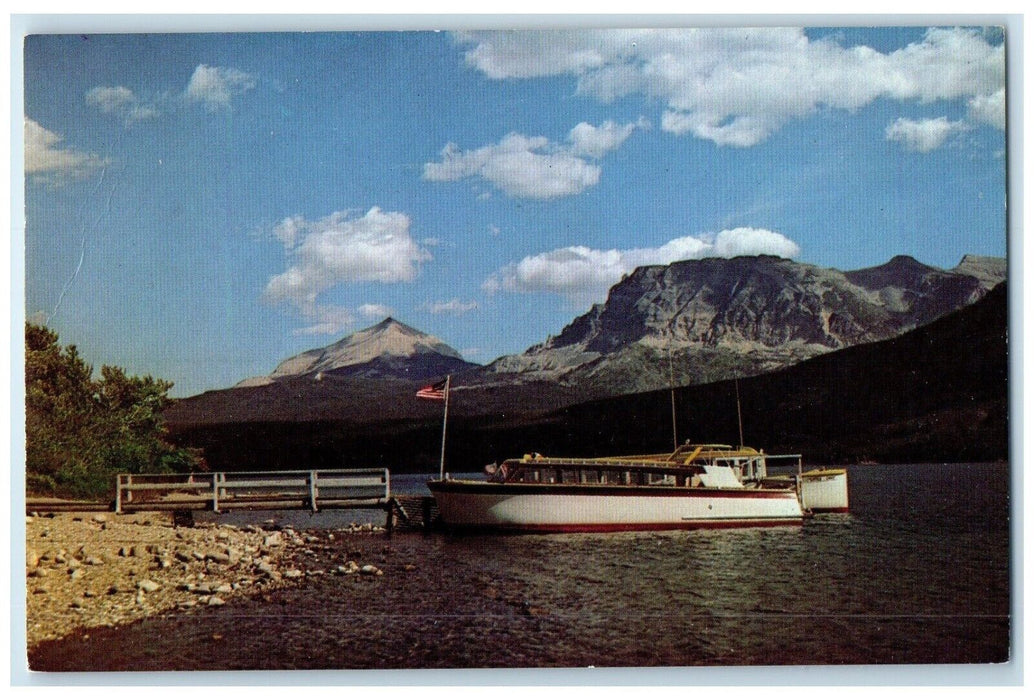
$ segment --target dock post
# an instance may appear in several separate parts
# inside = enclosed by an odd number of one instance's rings
[[[395,514],[395,506],[393,501],[389,500],[386,507],[386,518],[385,529],[387,534],[392,534],[394,526]]]
[[[219,499],[220,491],[219,487],[221,472],[214,472],[212,475],[212,488],[213,486],[212,497],[213,511],[219,513]]]
[[[309,494],[311,511],[315,513],[317,510],[317,475],[316,471],[310,471],[309,476]]]
[[[121,508],[122,486],[122,475],[118,474],[120,475],[116,475],[116,488],[115,511],[116,514],[121,514],[122,510]]]

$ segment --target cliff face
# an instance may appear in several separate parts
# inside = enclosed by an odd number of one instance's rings
[[[695,383],[777,369],[832,350],[894,337],[981,298],[992,284],[1004,279],[1004,261],[966,257],[957,269],[946,272],[901,255],[881,266],[844,273],[771,256],[705,259],[639,268],[611,289],[607,301],[574,320],[561,333],[519,355],[505,356],[489,365],[486,382],[548,380],[575,384],[591,382],[605,393],[642,390],[667,385],[671,373],[677,383]]]

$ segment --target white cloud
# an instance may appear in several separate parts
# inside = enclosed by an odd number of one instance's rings
[[[609,288],[638,266],[666,264],[679,260],[764,254],[795,258],[800,252],[799,245],[781,234],[764,229],[738,228],[722,231],[715,235],[689,236],[674,239],[656,248],[646,248],[599,250],[581,246],[570,246],[526,257],[518,262],[509,264],[492,274],[481,286],[489,293],[501,291],[518,292],[548,292],[564,296],[574,304],[584,304],[602,300]]]
[[[441,153],[441,161],[424,164],[423,178],[432,181],[454,181],[470,177],[480,177],[511,196],[536,199],[547,199],[578,194],[597,184],[602,168],[588,159],[598,159],[620,146],[634,130],[635,124],[618,125],[609,121],[598,127],[585,123],[578,124],[569,134],[567,144],[552,143],[545,137],[528,137],[518,133],[509,133],[499,143],[464,152],[455,144],[447,144]]]
[[[272,233],[284,245],[290,264],[287,270],[269,279],[263,296],[272,303],[289,303],[307,318],[317,321],[316,325],[303,331],[309,333],[333,333],[355,322],[352,313],[346,309],[319,304],[317,300],[320,294],[336,285],[360,282],[396,283],[412,281],[417,276],[420,264],[431,259],[431,255],[410,237],[410,217],[398,212],[384,212],[375,206],[359,218],[346,211],[337,212],[316,221],[309,221],[301,216],[288,217],[275,226]],[[366,305],[359,309],[363,315],[381,307]]]
[[[596,184],[600,176],[600,167],[567,152],[541,152],[551,144],[544,137],[530,138],[512,132],[502,139],[500,143],[464,153],[454,144],[448,144],[441,153],[441,162],[424,164],[424,178],[431,181],[453,181],[474,176],[482,177],[511,196],[538,199],[546,199],[577,194]]]
[[[106,86],[98,86],[88,91],[85,98],[87,104],[96,108],[103,113],[117,116],[122,119],[128,124],[154,118],[161,114],[155,105],[147,104],[127,87],[121,86],[110,87]]]
[[[631,123],[620,125],[608,120],[598,128],[585,122],[581,122],[570,131],[568,139],[571,144],[571,153],[580,156],[586,156],[598,159],[621,146],[626,139],[630,136],[636,125]]]
[[[569,75],[578,78],[578,92],[606,102],[635,93],[664,104],[661,129],[678,134],[689,133],[720,145],[747,147],[761,143],[790,120],[804,117],[821,108],[856,110],[880,98],[927,101],[962,99],[980,104],[1004,90],[1004,46],[991,44],[977,29],[929,29],[921,41],[886,54],[865,46],[843,47],[830,38],[813,41],[799,28],[705,28],[701,29],[483,32],[460,33],[457,40],[472,47],[466,52],[466,61],[492,79]]]
[[[390,307],[382,304],[368,303],[360,306],[358,309],[359,314],[366,318],[374,318],[378,319],[393,316],[395,311]]]
[[[187,100],[201,104],[210,111],[230,110],[233,98],[242,95],[256,86],[256,80],[254,76],[238,69],[230,67],[218,67],[201,64],[197,66],[183,94]]]
[[[945,116],[933,119],[915,120],[904,118],[899,118],[885,128],[885,135],[888,140],[902,143],[908,150],[926,153],[939,148],[952,134],[968,129],[967,123],[960,121],[950,121]]]
[[[159,117],[166,108],[176,108],[188,104],[198,104],[211,112],[231,110],[234,99],[246,93],[258,84],[255,76],[235,68],[212,66],[200,64],[195,69],[182,93],[162,93],[150,99],[143,99],[126,86],[96,86],[88,91],[84,99],[87,104],[103,113],[118,117],[128,125],[137,122]]]
[[[494,79],[538,77],[566,73],[579,74],[602,67],[611,60],[606,48],[595,45],[593,32],[526,32],[457,33],[457,38],[464,43],[478,44],[466,53],[466,62]]]
[[[1006,117],[1006,109],[1005,90],[1003,88],[994,94],[985,96],[974,96],[969,103],[969,117],[975,122],[989,125],[1004,130]]]
[[[299,237],[304,235],[304,230],[308,225],[304,217],[299,215],[298,216],[286,217],[274,226],[273,231],[273,235],[288,249],[293,248],[298,241]]]
[[[768,230],[748,227],[740,227],[733,229],[727,229],[720,232],[716,235],[713,244],[713,254],[705,255],[699,257],[719,257],[728,258],[749,255],[771,255],[786,258],[794,258],[800,254],[800,248],[798,244],[779,233]]]
[[[446,301],[426,302],[420,308],[432,314],[446,314],[460,315],[477,309],[477,303],[473,301],[463,301],[457,298]]]
[[[48,130],[33,120],[25,117],[24,124],[25,173],[36,181],[57,185],[67,180],[84,177],[108,164],[108,160],[97,155],[70,148],[62,148],[60,145],[63,140],[61,136]]]

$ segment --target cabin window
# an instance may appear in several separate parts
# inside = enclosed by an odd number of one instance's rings
[[[649,485],[660,486],[673,486],[677,484],[675,475],[660,474],[649,474]]]

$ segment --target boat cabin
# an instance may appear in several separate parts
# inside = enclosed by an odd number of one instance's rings
[[[752,448],[715,444],[687,444],[679,446],[673,453],[597,458],[559,458],[545,457],[537,453],[527,454],[519,459],[506,460],[500,465],[487,465],[486,472],[490,481],[501,483],[568,484],[603,485],[735,488],[758,486],[767,475],[767,459],[794,459],[800,469],[800,455],[769,456]]]

